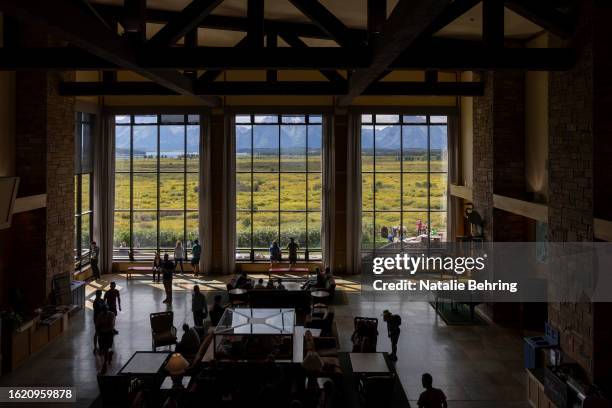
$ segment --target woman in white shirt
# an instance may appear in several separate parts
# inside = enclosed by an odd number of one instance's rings
[[[174,249],[174,255],[175,265],[178,266],[180,265],[181,273],[184,273],[183,265],[183,261],[185,258],[185,251],[181,241],[179,241],[181,240],[177,241],[176,246]]]

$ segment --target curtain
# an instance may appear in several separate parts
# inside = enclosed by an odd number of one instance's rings
[[[200,157],[199,174],[199,203],[198,207],[199,213],[199,240],[202,247],[202,252],[199,265],[201,273],[205,274],[210,273],[212,265],[212,236],[211,213],[211,152],[212,148],[211,141],[211,119],[210,115],[200,115],[200,140],[199,153]]]
[[[346,269],[348,274],[361,274],[361,268],[361,200],[362,196],[361,189],[361,146],[360,123],[360,115],[351,113],[348,119],[347,156],[347,176],[348,181],[347,188],[347,229],[346,233],[347,265]]]
[[[234,116],[230,114],[225,114],[223,122],[223,187],[222,240],[223,249],[222,253],[224,258],[222,264],[224,274],[234,274],[236,266],[235,256],[236,240],[236,230],[235,225],[236,213],[235,178],[234,180],[235,168],[235,123]]]
[[[94,237],[100,248],[99,259],[99,266],[101,273],[111,273],[113,257],[114,197],[115,192],[114,183],[114,158],[115,144],[114,117],[111,115],[102,119],[99,135],[95,141],[94,186]]]
[[[333,133],[333,114],[323,116],[323,142],[322,140],[323,154],[322,158],[323,184],[322,211],[321,218],[322,222],[321,239],[321,243],[323,258],[323,266],[332,268],[336,264],[335,260],[334,235],[334,202],[333,195],[335,191],[334,184],[335,165],[334,160],[335,151],[332,137]]]
[[[460,184],[459,176],[460,170],[460,155],[458,123],[457,115],[448,115],[448,185],[455,184]],[[454,242],[458,231],[458,227],[462,221],[461,206],[461,199],[451,196],[447,186],[447,236],[446,240],[449,242]]]

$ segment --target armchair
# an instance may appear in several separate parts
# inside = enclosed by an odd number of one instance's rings
[[[150,315],[150,319],[152,334],[152,345],[153,351],[156,351],[157,347],[173,345],[177,343],[176,328],[173,324],[173,311],[166,312],[152,313]]]

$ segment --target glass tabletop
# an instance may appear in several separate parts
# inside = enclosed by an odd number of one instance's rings
[[[292,334],[294,329],[295,321],[295,309],[277,309],[241,308],[239,309],[226,309],[219,323],[214,332],[216,334]]]

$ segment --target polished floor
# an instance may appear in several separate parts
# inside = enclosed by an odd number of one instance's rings
[[[527,407],[520,335],[514,331],[493,326],[447,326],[436,314],[432,307],[426,303],[392,301],[359,295],[359,284],[350,280],[341,280],[339,285],[345,294],[343,304],[335,306],[336,320],[342,351],[350,351],[354,316],[380,317],[384,309],[389,309],[402,316],[402,332],[399,343],[397,368],[401,381],[413,407],[421,391],[420,377],[425,371],[434,376],[434,386],[441,388],[448,397],[450,407],[482,408],[489,407]],[[93,328],[91,302],[95,288],[105,289],[111,280],[115,280],[120,291],[123,309],[117,319],[118,334],[115,339],[115,356],[110,372],[118,370],[135,351],[152,349],[148,313],[170,309],[175,312],[175,324],[179,329],[183,322],[192,323],[190,307],[190,290],[195,282],[208,291],[223,290],[225,278],[194,279],[190,275],[174,280],[174,301],[171,307],[163,304],[164,295],[162,286],[140,276],[127,282],[123,276],[107,276],[104,280],[90,283],[87,288],[88,308],[73,318],[68,331],[34,356],[23,366],[8,375],[0,377],[0,386],[17,385],[71,385],[77,388],[77,404],[66,404],[71,407],[88,406],[99,394],[96,379],[97,368],[93,353]],[[381,320],[379,327],[378,351],[390,351],[390,344]]]

